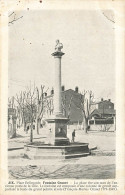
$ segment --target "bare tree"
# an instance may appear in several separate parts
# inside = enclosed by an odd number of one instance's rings
[[[16,111],[16,116],[19,122],[18,124],[17,124],[19,128],[21,127],[22,123],[21,124],[22,120],[22,109],[21,111],[20,106],[17,106]]]
[[[22,91],[20,95],[22,96],[20,96],[16,95],[15,99],[17,102],[24,115],[24,119],[26,120],[26,117],[29,117],[29,121],[28,121],[30,124],[30,142],[33,142],[33,123],[36,117],[36,102],[35,89],[34,87],[33,92],[31,88],[27,88],[27,90],[23,92]]]
[[[112,126],[112,124],[104,124],[102,129],[104,130],[102,131],[109,131]]]
[[[37,93],[37,115],[36,116],[37,120],[36,118],[37,122],[37,134],[39,134],[40,124],[43,117],[44,112],[46,104],[45,94],[46,94],[48,89],[45,91],[44,92],[45,86],[41,85],[41,89],[40,90],[37,88],[36,87]]]
[[[79,100],[77,104],[74,102],[77,107],[77,108],[81,109],[83,117],[83,127],[85,131],[86,134],[88,130],[88,124],[89,116],[91,112],[91,106],[93,101],[94,93],[93,95],[92,91],[85,91],[79,96]]]
[[[17,93],[15,99],[18,105],[17,106],[17,117],[19,121],[19,125],[20,127],[23,126],[24,130],[25,132],[26,130],[26,120],[25,116],[26,118],[25,112],[25,108],[26,110],[25,106],[25,102],[24,98],[25,100],[24,92],[21,91],[18,95]]]
[[[8,100],[8,108],[10,108],[15,109],[16,119],[18,119],[19,123],[18,125],[20,125],[18,127],[22,126],[24,122],[24,114],[23,110],[24,110],[22,102],[22,97],[21,92],[19,96],[17,95],[16,94],[19,103],[20,103],[21,106],[18,105],[20,104],[16,105],[15,99],[14,95],[13,97],[9,97]]]
[[[49,97],[51,98],[46,98],[45,105],[46,110],[47,114],[52,115],[54,111],[54,106],[53,97]]]
[[[13,108],[15,107],[14,96],[13,97],[9,97],[8,100],[8,107]]]

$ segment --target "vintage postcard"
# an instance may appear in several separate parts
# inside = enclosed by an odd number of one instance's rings
[[[1,153],[1,195],[20,194],[57,194],[61,192],[63,194],[110,194],[124,194],[125,162],[124,134],[125,102],[124,92],[125,54],[125,1],[87,1],[81,0],[75,1],[69,0],[55,1],[43,0],[34,1],[24,0],[12,1],[0,1],[0,44],[1,48],[0,55],[1,59],[0,63],[1,85],[1,107],[0,111],[1,121],[0,131]]]

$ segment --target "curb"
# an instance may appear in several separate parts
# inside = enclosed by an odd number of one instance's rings
[[[18,147],[12,148],[8,148],[8,152],[9,151],[15,150],[24,149],[24,145],[23,147]]]

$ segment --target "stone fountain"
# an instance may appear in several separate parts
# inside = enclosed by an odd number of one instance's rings
[[[55,76],[54,97],[54,114],[50,117],[46,119],[47,124],[46,128],[47,134],[46,141],[38,146],[33,144],[28,144],[24,146],[25,151],[25,155],[26,155],[30,158],[36,159],[55,158],[62,158],[62,159],[74,157],[79,157],[88,155],[89,153],[88,143],[70,143],[69,139],[67,137],[67,123],[69,119],[63,116],[62,112],[61,101],[61,59],[64,54],[61,50],[62,50],[63,46],[63,44],[58,41],[57,39],[54,53],[50,54],[54,57],[55,61]]]

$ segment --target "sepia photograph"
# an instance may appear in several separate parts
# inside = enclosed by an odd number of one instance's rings
[[[8,13],[8,127],[7,131],[8,147],[8,169],[9,179],[19,180],[24,179],[30,179],[34,180],[45,179],[115,179],[116,175],[116,132],[118,129],[116,127],[116,90],[115,33],[115,19],[113,10],[56,10],[31,10],[28,8],[24,11],[15,10]]]
[[[114,12],[110,10],[34,10],[27,9],[26,11],[13,11],[8,14],[8,45],[8,116],[8,173],[10,179],[107,179],[111,179],[115,178],[115,165],[116,143],[115,134],[116,136],[116,115],[115,98],[116,88],[115,73],[116,69],[115,64],[115,25]]]

